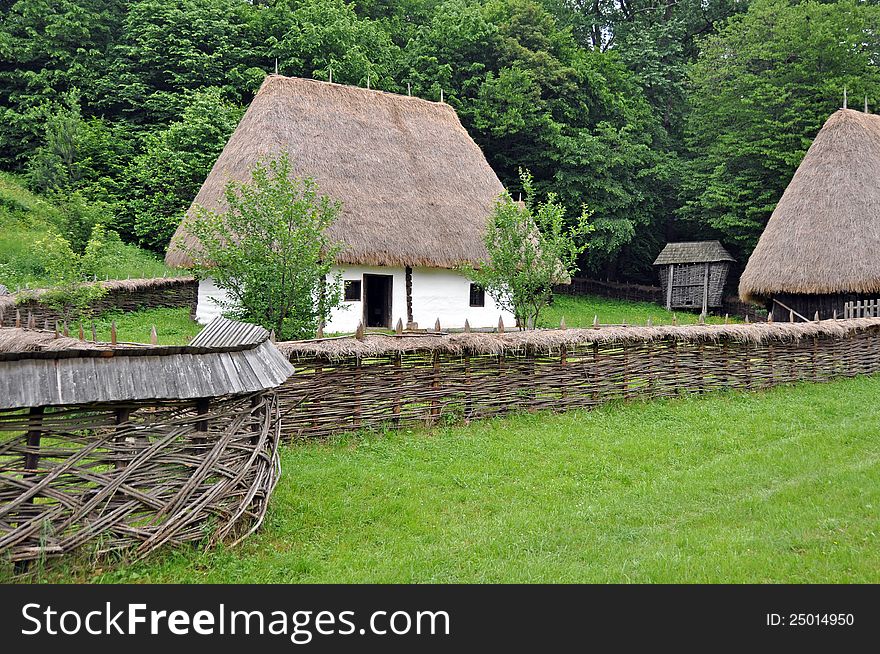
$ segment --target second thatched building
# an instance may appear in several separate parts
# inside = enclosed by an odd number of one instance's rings
[[[329,233],[344,248],[336,263],[343,280],[344,306],[334,312],[326,329],[331,332],[353,331],[362,320],[367,327],[391,328],[399,321],[432,327],[438,318],[443,327],[462,327],[467,319],[472,327],[496,326],[500,315],[511,326],[514,316],[499,310],[490,297],[454,269],[463,264],[476,264],[487,259],[483,238],[496,201],[504,189],[479,148],[462,127],[454,110],[447,104],[356,87],[275,75],[266,79],[196,196],[193,204],[222,211],[223,191],[228,181],[247,181],[257,161],[287,151],[296,176],[315,178],[320,192],[342,202],[344,208]],[[179,242],[195,245],[183,220],[165,258],[169,266],[186,267],[193,263]],[[203,322],[220,311],[215,299],[223,296],[209,279],[202,282],[197,314]]]
[[[777,320],[812,320],[817,312],[822,319],[843,315],[845,302],[880,298],[880,137],[880,116],[841,108],[830,116],[814,140],[777,205],[740,279],[739,291],[742,299],[765,304]]]

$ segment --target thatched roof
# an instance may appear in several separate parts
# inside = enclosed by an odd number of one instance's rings
[[[262,328],[218,318],[203,330],[197,343],[186,346],[156,346],[129,344],[94,343],[58,336],[52,331],[0,327],[0,409],[162,399],[188,399],[254,392],[278,386],[294,371],[291,365],[269,340],[269,334]]]
[[[733,257],[726,251],[718,240],[710,241],[667,243],[652,265],[661,265],[695,263],[707,263],[725,261],[734,261]]]
[[[490,354],[495,355],[528,347],[540,352],[553,352],[564,346],[569,348],[583,344],[641,342],[668,340],[696,342],[715,342],[726,340],[758,344],[772,340],[792,341],[821,336],[843,337],[848,333],[880,329],[880,317],[846,320],[829,320],[801,323],[767,323],[711,325],[601,327],[597,329],[533,330],[498,333],[479,332],[442,334],[366,335],[362,341],[352,337],[283,342],[277,344],[278,349],[292,361],[302,358],[320,357],[332,360],[353,357],[363,358],[409,352],[441,352],[455,355],[466,354]]]
[[[739,288],[740,296],[747,301],[758,301],[778,293],[805,294],[880,293],[880,175],[880,116],[842,108],[829,118],[814,140],[776,207],[742,275]]]
[[[329,234],[346,248],[337,261],[347,264],[446,267],[486,259],[482,233],[503,187],[480,150],[461,125],[455,112],[449,105],[406,96],[312,80],[273,75],[267,77],[195,198],[194,204],[217,210],[223,207],[223,191],[229,180],[248,181],[255,162],[287,150],[296,176],[314,177],[320,192],[344,203],[342,212]],[[194,262],[172,241],[165,261],[171,266],[189,266]],[[196,242],[181,225],[174,236],[193,246]]]

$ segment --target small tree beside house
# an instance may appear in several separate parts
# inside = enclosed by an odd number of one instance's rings
[[[341,303],[340,280],[327,281],[340,246],[329,239],[325,232],[341,211],[341,204],[319,194],[316,183],[311,178],[293,178],[289,156],[285,153],[273,159],[256,163],[249,182],[230,182],[225,189],[225,211],[214,211],[196,206],[187,228],[195,238],[195,246],[183,245],[202,274],[209,274],[229,298],[221,306],[228,317],[258,324],[274,331],[279,339],[299,339],[314,336],[319,326],[326,322],[332,309]]]
[[[567,282],[576,269],[576,259],[587,247],[586,236],[593,230],[588,221],[590,213],[585,207],[582,214],[570,225],[566,224],[564,207],[557,201],[555,194],[549,194],[545,202],[537,202],[532,176],[527,171],[521,171],[520,176],[526,202],[516,202],[506,190],[498,199],[484,238],[489,258],[478,266],[464,266],[461,270],[495,300],[499,307],[514,314],[520,328],[533,328],[537,325],[540,311],[552,302],[552,286]]]

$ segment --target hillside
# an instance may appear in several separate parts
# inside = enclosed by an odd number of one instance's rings
[[[54,234],[76,243],[77,232],[88,232],[88,208],[71,202],[65,207],[29,191],[21,177],[7,173],[0,173],[0,282],[13,292],[18,287],[28,286],[32,288],[50,286],[58,282],[45,244]],[[171,271],[156,256],[132,245],[125,244],[111,236],[105,245],[106,251],[91,273],[100,278],[118,279],[161,276]]]

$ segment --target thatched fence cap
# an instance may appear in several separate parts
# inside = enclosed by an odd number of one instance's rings
[[[561,348],[596,343],[605,344],[667,340],[698,342],[716,342],[727,340],[757,344],[772,340],[789,341],[812,337],[829,336],[841,337],[849,333],[880,328],[880,317],[848,320],[830,320],[806,323],[770,323],[641,327],[605,327],[598,329],[535,330],[494,333],[478,332],[443,334],[405,334],[401,336],[370,334],[359,340],[352,337],[278,343],[278,349],[292,360],[316,357],[332,360],[352,357],[363,358],[396,354],[437,351],[454,355],[477,354],[494,355],[529,348],[537,352],[554,352]]]

